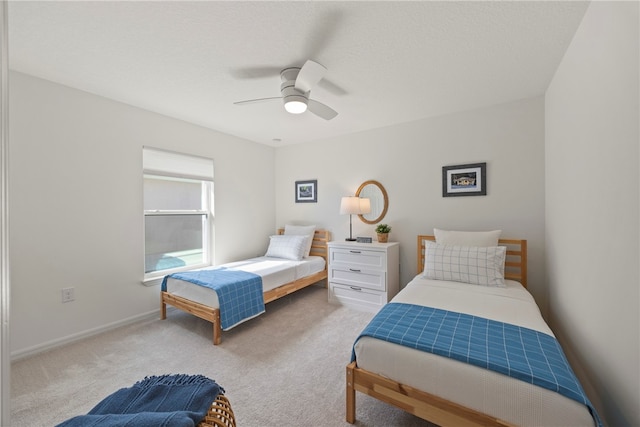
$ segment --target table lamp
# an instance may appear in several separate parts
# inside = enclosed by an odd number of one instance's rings
[[[355,214],[359,215],[364,214],[371,212],[371,208],[370,199],[366,198],[362,198],[354,196],[349,196],[347,197],[342,197],[340,207],[340,214],[349,214],[350,224],[350,231],[349,238],[344,239],[347,241],[353,241],[357,240],[352,236],[352,215]]]

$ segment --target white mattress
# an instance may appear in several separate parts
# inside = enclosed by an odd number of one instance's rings
[[[517,425],[538,426],[595,426],[587,407],[558,393],[511,378],[505,375],[470,365],[458,361],[364,336],[355,344],[355,349],[358,367],[405,384]],[[517,325],[553,335],[544,321],[532,296],[517,282],[507,280],[507,288],[487,287],[454,282],[429,280],[418,275],[391,301],[423,305],[470,314]]]
[[[263,293],[282,285],[316,273],[325,269],[325,259],[317,256],[311,256],[300,261],[296,261],[270,257],[260,257],[224,264],[219,266],[205,268],[212,269],[223,267],[254,273],[262,277]],[[168,277],[167,282],[167,292],[213,308],[219,308],[218,296],[214,290],[185,281]]]

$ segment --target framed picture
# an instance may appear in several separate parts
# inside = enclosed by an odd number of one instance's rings
[[[442,169],[442,183],[443,197],[466,196],[477,196],[486,195],[486,187],[487,183],[486,174],[486,163],[477,163],[473,164],[467,164],[451,166],[444,166]]]
[[[307,180],[303,181],[295,181],[295,203],[317,203],[317,180]]]

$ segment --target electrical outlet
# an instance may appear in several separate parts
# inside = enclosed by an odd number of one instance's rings
[[[61,290],[62,298],[62,303],[74,301],[75,300],[74,289],[73,287],[67,287],[69,288],[64,288]]]

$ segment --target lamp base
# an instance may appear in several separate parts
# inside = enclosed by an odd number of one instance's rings
[[[345,241],[355,241],[358,239],[354,238],[345,238]]]

